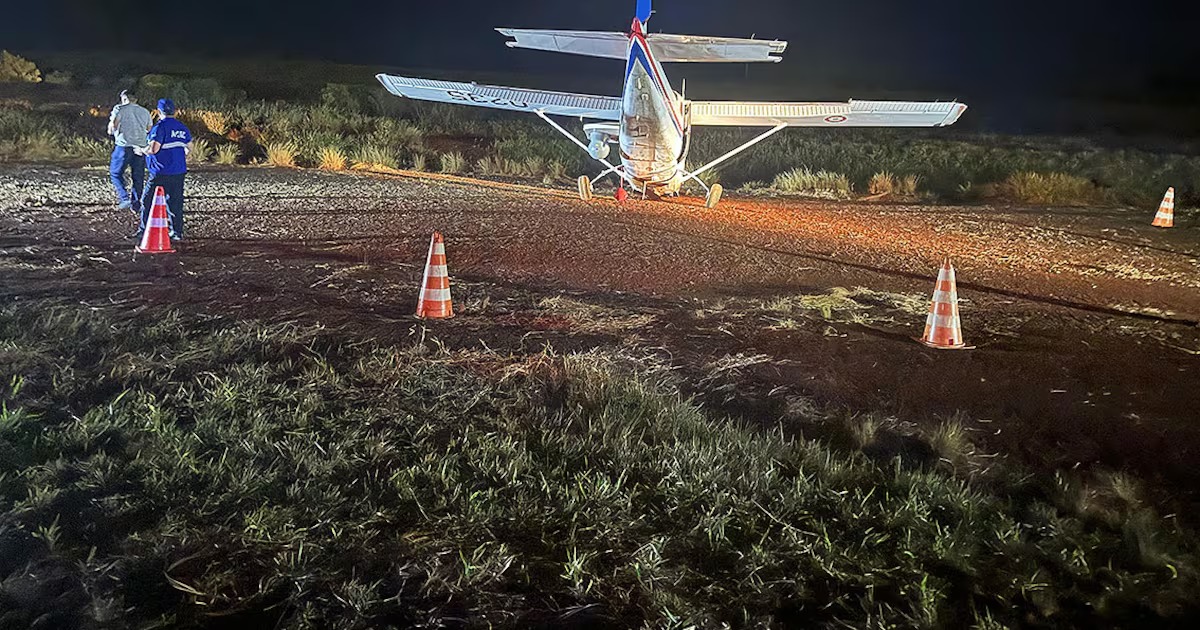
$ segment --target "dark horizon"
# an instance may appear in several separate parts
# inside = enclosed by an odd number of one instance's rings
[[[1189,23],[1185,15],[1109,2],[1094,3],[1085,10],[1021,0],[986,6],[868,0],[853,8],[783,0],[698,1],[657,0],[650,30],[694,34],[788,39],[790,46],[782,64],[750,69],[761,80],[783,83],[814,83],[942,93],[949,99],[969,94],[1100,97],[1152,104],[1191,103],[1200,92],[1200,71],[1194,66],[1196,45],[1184,37],[1170,36],[1173,26]],[[633,13],[634,0],[621,0],[573,6],[551,1],[426,3],[343,0],[336,7],[269,0],[243,4],[229,0],[162,6],[147,14],[136,0],[111,0],[102,4],[80,0],[50,0],[25,8],[31,18],[0,23],[0,47],[14,50],[96,50],[187,54],[226,58],[252,56],[315,59],[367,65],[546,75],[607,70],[610,62],[504,48],[497,26],[591,30],[626,30]],[[157,24],[173,36],[155,36]]]

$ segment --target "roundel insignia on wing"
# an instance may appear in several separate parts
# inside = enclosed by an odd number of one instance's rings
[[[834,123],[832,124],[842,123],[846,121],[848,117],[841,115],[832,115],[825,118],[824,121],[828,123]]]

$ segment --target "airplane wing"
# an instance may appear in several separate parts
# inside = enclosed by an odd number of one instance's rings
[[[598,96],[495,86],[394,76],[380,73],[377,78],[389,92],[397,96],[420,100],[485,107],[513,111],[533,112],[541,111],[547,114],[615,121],[620,119],[621,99],[617,97]]]
[[[954,102],[924,102],[852,100],[846,103],[789,103],[714,101],[692,101],[690,107],[690,124],[700,126],[773,126],[784,123],[790,126],[834,127],[840,126],[857,127],[938,127],[954,124],[967,108],[965,104]]]

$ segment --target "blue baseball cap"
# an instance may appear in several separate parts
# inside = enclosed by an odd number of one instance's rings
[[[157,107],[163,114],[170,115],[174,115],[176,111],[176,106],[172,99],[165,98],[158,100]]]

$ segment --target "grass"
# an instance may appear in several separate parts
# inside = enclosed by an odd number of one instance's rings
[[[235,165],[239,156],[240,150],[238,146],[234,144],[225,144],[217,147],[214,157],[215,163],[222,165]]]
[[[352,158],[355,165],[361,168],[386,170],[389,169],[397,169],[399,166],[398,159],[393,151],[385,147],[373,144],[369,144],[360,147],[354,154]]]
[[[813,171],[806,167],[792,169],[780,174],[775,177],[772,187],[783,192],[792,193],[797,193],[824,198],[834,198],[838,199],[849,198],[853,191],[849,178],[842,174],[825,171]]]
[[[212,155],[213,151],[210,143],[204,139],[195,139],[193,143],[192,149],[187,156],[188,160],[195,164],[206,162]]]
[[[335,146],[330,146],[322,149],[319,155],[319,168],[326,170],[337,171],[345,170],[348,165],[348,160],[344,153],[341,149]]]
[[[9,624],[65,627],[100,621],[135,627],[233,625],[285,628],[469,624],[513,627],[589,622],[621,627],[818,626],[826,627],[1106,626],[1179,621],[1198,593],[1194,536],[1146,507],[1118,504],[1113,522],[1097,519],[1015,470],[1010,481],[971,482],[941,467],[915,467],[717,417],[680,396],[675,372],[651,357],[608,352],[506,356],[479,350],[450,350],[433,342],[394,346],[347,338],[317,328],[202,320],[172,313],[132,316],[30,303],[0,309],[0,543],[7,549],[5,584],[40,584],[5,613]],[[738,355],[712,365],[725,377],[762,359]],[[815,423],[818,408],[794,407]],[[861,441],[887,429],[874,425]]]
[[[1080,206],[1095,205],[1104,202],[1104,194],[1095,184],[1084,178],[1063,173],[1053,173],[1045,174],[1029,172],[1019,172],[1011,175],[997,186],[998,194],[1007,199],[1021,203],[1052,206]]]
[[[463,154],[456,152],[446,153],[441,155],[441,173],[456,174],[464,172],[466,168],[466,161]]]
[[[283,142],[275,142],[266,144],[265,149],[268,164],[277,167],[295,167],[297,158],[299,153],[299,148],[297,144],[289,141]]]

